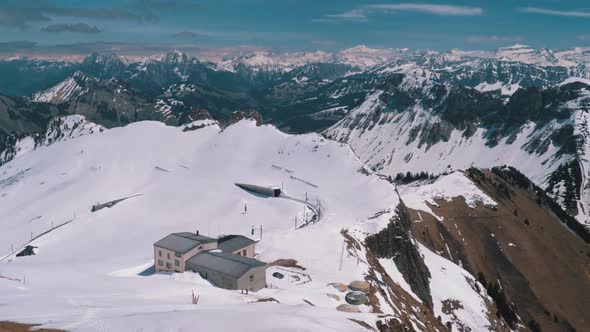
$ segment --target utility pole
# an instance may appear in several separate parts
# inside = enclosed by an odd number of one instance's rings
[[[261,224],[260,226],[260,240],[262,240],[263,233],[262,226]]]
[[[306,212],[306,206],[304,203],[303,208],[303,217],[304,223],[307,223]]]
[[[342,269],[343,260],[343,256],[345,244],[344,238],[343,240],[341,252],[340,262],[339,271],[343,270]]]

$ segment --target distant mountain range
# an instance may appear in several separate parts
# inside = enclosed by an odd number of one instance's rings
[[[492,52],[451,50],[444,52],[401,49],[376,49],[360,46],[334,53],[318,52],[276,54],[263,52],[205,62],[178,51],[132,62],[114,54],[91,54],[79,63],[25,59],[0,60],[0,69],[7,73],[0,78],[0,90],[6,94],[0,97],[0,141],[6,150],[22,137],[44,132],[52,118],[59,115],[79,114],[91,121],[108,128],[143,120],[156,120],[172,125],[183,125],[206,116],[222,122],[231,121],[234,112],[258,113],[264,122],[291,133],[324,132],[326,136],[348,143],[365,162],[376,171],[390,176],[409,171],[443,172],[472,166],[489,167],[505,163],[530,172],[529,176],[555,196],[564,208],[584,223],[588,223],[590,186],[587,181],[590,155],[588,148],[588,112],[590,105],[590,47],[559,51],[516,45]]]

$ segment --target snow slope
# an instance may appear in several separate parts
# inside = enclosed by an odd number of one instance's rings
[[[395,207],[399,201],[391,185],[375,176],[358,172],[362,165],[348,146],[324,139],[316,134],[293,136],[282,133],[270,126],[256,127],[254,122],[242,121],[223,130],[214,125],[187,132],[155,122],[141,122],[91,135],[82,136],[22,154],[0,168],[0,244],[4,255],[13,245],[15,250],[34,237],[69,220],[74,220],[33,241],[38,255],[20,258],[10,255],[0,262],[0,319],[29,322],[76,331],[124,330],[130,327],[152,331],[164,326],[173,330],[216,325],[247,330],[274,329],[318,330],[357,331],[363,328],[345,319],[351,317],[372,323],[378,316],[369,313],[347,314],[334,310],[339,303],[325,295],[334,289],[326,284],[361,279],[366,269],[355,257],[341,256],[343,241],[339,231],[359,224],[377,212]],[[290,278],[280,281],[268,276],[272,288],[247,295],[215,288],[193,273],[144,276],[137,275],[152,265],[153,243],[170,232],[199,230],[206,235],[237,234],[250,235],[252,226],[263,227],[262,239],[257,248],[259,259],[269,262],[279,258],[294,258],[305,267],[311,282],[298,284]],[[294,217],[302,218],[303,204],[282,198],[272,199],[254,196],[234,186],[235,182],[283,186],[288,196],[319,201],[324,209],[320,222],[295,230]],[[89,212],[91,205],[136,194],[143,194],[94,213]],[[266,296],[276,298],[281,304],[248,304]],[[192,290],[201,297],[197,306],[190,304]],[[244,319],[223,321],[228,312]],[[297,322],[285,318],[297,314]],[[248,204],[248,213],[242,214],[244,204]],[[318,306],[311,308],[304,299]]]
[[[447,142],[438,142],[432,145],[420,144],[420,140],[411,137],[416,135],[415,130],[421,128],[426,130],[441,120],[438,116],[418,106],[411,111],[386,113],[378,111],[385,108],[379,97],[383,91],[376,91],[368,97],[363,104],[349,112],[345,118],[325,132],[327,137],[349,143],[355,153],[373,169],[380,173],[394,176],[399,173],[427,171],[435,174],[472,167],[491,167],[505,164],[515,166],[537,183],[542,184],[547,176],[571,156],[557,154],[559,148],[551,144],[542,154],[526,152],[528,143],[538,138],[542,140],[565,124],[555,121],[540,125],[530,122],[524,124],[515,137],[504,137],[493,148],[487,144],[485,128],[478,128],[473,135],[466,137],[462,131],[454,129]]]
[[[496,206],[497,204],[494,200],[484,193],[470,180],[459,170],[448,175],[444,175],[440,177],[432,183],[421,183],[406,185],[398,188],[402,199],[407,206],[417,210],[426,211],[441,220],[428,205],[438,206],[434,199],[443,199],[448,201],[460,196],[464,198],[466,203],[469,207],[473,208],[480,204],[487,206]]]
[[[89,122],[82,115],[69,115],[69,116],[53,118],[48,125],[46,132],[42,135],[38,135],[34,134],[25,136],[16,141],[14,146],[14,150],[6,150],[0,153],[0,165],[5,163],[21,155],[32,151],[40,146],[47,146],[59,141],[63,141],[85,135],[101,132],[106,129],[102,126]]]
[[[35,94],[32,99],[36,102],[57,103],[55,104],[66,102],[87,92],[86,84],[92,80],[97,80],[77,71],[74,75],[46,90]]]
[[[453,321],[453,331],[462,331],[467,327],[475,331],[484,331],[490,329],[488,318],[489,313],[484,300],[486,296],[482,286],[476,287],[477,281],[467,271],[448,260],[434,253],[425,246],[420,244],[419,249],[424,258],[425,263],[429,268],[431,275],[430,286],[432,293],[435,315],[440,316],[443,321]],[[459,304],[458,309],[450,313],[442,308],[455,301]]]

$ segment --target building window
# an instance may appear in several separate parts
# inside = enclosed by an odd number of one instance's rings
[[[166,268],[170,269],[171,267],[171,265],[168,261],[166,264]]]
[[[162,257],[162,253],[160,249],[159,251],[158,249],[159,257]]]
[[[252,283],[254,282],[254,275],[252,275],[249,277],[250,283]]]
[[[161,266],[163,265],[163,261],[162,260],[158,260],[158,265]]]
[[[247,256],[247,251],[245,248],[242,253],[242,256]]]
[[[177,259],[174,260],[175,266],[180,266],[180,261]]]
[[[175,253],[175,257],[181,257],[181,254],[176,252]]]
[[[170,253],[167,253],[167,259],[170,259]]]

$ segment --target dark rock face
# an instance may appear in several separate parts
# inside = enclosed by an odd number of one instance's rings
[[[85,58],[80,65],[80,70],[88,74],[98,78],[110,79],[111,78],[121,78],[127,68],[127,66],[121,58],[114,54],[106,54],[102,55],[97,53],[92,53]]]
[[[376,322],[376,326],[379,332],[408,332],[415,331],[412,327],[405,324],[401,322],[396,319],[389,319],[391,320],[379,321]]]
[[[411,221],[406,208],[402,201],[397,207],[398,215],[396,218],[391,220],[387,227],[379,233],[367,237],[366,241],[366,245],[377,257],[393,259],[398,269],[415,294],[422,300],[426,307],[432,310],[433,306],[429,285],[430,273],[422,258],[410,233],[411,225]]]
[[[262,116],[257,112],[252,110],[248,110],[246,111],[237,111],[232,113],[227,123],[223,124],[226,126],[229,126],[240,121],[244,119],[251,119],[255,121],[257,126],[260,126],[262,123]]]
[[[580,199],[580,195],[582,184],[582,171],[579,163],[575,160],[562,165],[554,172],[553,172],[548,180],[546,190],[550,196],[558,201],[561,199],[563,201],[560,205],[571,215],[577,215],[578,211],[577,201]]]
[[[537,186],[523,174],[513,167],[504,166],[492,168],[492,172],[496,175],[512,185],[517,186],[523,189],[528,190],[535,195],[535,198],[538,204],[549,209],[569,228],[583,240],[587,243],[590,243],[590,230],[580,223],[563,209],[561,205],[554,201],[546,191]],[[573,173],[574,175],[578,172],[575,168],[567,171]],[[574,191],[571,195],[575,195]]]
[[[179,120],[179,124],[185,124],[196,121],[213,119],[211,115],[208,111],[207,109],[195,109],[190,112],[191,113],[186,113],[186,116],[182,117]]]

